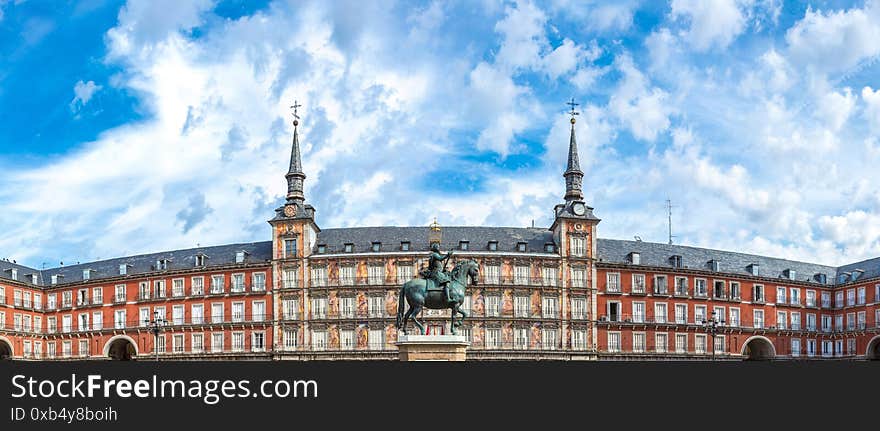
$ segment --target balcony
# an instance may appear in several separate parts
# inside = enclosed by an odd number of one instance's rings
[[[300,287],[298,281],[296,280],[283,280],[281,285],[281,289],[284,290],[292,289],[296,289]]]

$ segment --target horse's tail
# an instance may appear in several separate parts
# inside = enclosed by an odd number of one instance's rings
[[[399,329],[401,326],[404,314],[404,304],[405,292],[406,282],[401,287],[399,293],[397,312],[396,321],[396,327]]]

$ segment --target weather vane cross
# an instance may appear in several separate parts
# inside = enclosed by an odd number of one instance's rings
[[[289,107],[294,110],[293,111],[294,122],[297,123],[299,118],[300,118],[297,113],[297,109],[303,106],[300,104],[295,100],[293,105]]]
[[[569,113],[572,117],[572,119],[580,113],[575,110],[575,106],[579,106],[579,103],[574,102],[573,96],[570,101],[565,103],[570,106],[571,109]]]

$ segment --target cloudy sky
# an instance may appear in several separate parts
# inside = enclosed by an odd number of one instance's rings
[[[673,199],[673,229],[678,243],[838,264],[880,255],[880,78],[880,2],[732,0],[494,2],[490,1],[369,2],[357,1],[180,1],[176,0],[47,2],[0,0],[0,256],[36,267],[184,247],[270,239],[267,221],[283,198],[292,127],[289,107],[295,99],[303,104],[300,130],[308,200],[317,208],[318,226],[427,225],[435,217],[446,225],[550,226],[552,207],[561,200],[568,131],[565,101],[572,97],[581,103],[577,132],[587,200],[601,219],[601,237],[666,242],[665,199]]]

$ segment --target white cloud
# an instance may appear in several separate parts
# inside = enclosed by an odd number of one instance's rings
[[[832,90],[820,97],[816,107],[816,117],[820,121],[832,132],[839,132],[849,118],[855,107],[857,96],[853,95],[850,88],[845,88],[840,92]]]
[[[738,0],[715,0],[711,1],[699,0],[673,0],[671,4],[671,10],[670,14],[673,19],[684,19],[689,21],[689,27],[683,36],[697,51],[705,51],[713,47],[724,48],[731,44],[735,38],[745,30],[747,21],[742,9],[744,3],[751,3]]]
[[[861,95],[865,104],[864,115],[869,125],[875,133],[880,132],[880,89],[874,91],[871,87],[867,86],[862,89]]]
[[[97,85],[92,81],[84,82],[81,80],[74,85],[74,97],[70,103],[69,106],[72,112],[77,112],[88,103],[96,92],[103,88],[101,85]]]
[[[608,32],[621,32],[629,29],[633,23],[633,16],[640,2],[636,0],[620,0],[613,2],[605,2],[594,0],[552,0],[551,7],[555,14],[564,19],[574,19],[589,30],[601,33]]]
[[[846,10],[830,11],[825,12],[808,8],[803,19],[794,24],[786,33],[785,38],[789,46],[789,55],[798,65],[824,73],[850,73],[863,60],[880,54],[880,46],[877,42],[880,38],[880,3],[869,0],[863,8],[854,8]]]
[[[513,68],[531,68],[539,66],[542,51],[546,49],[547,43],[544,27],[548,18],[542,10],[527,0],[516,1],[515,7],[509,6],[505,8],[506,16],[495,24],[495,31],[502,35],[502,42],[496,58],[497,64]]]
[[[624,55],[617,58],[615,66],[623,75],[608,104],[610,109],[622,123],[626,124],[637,139],[648,141],[654,141],[659,133],[667,130],[670,124],[669,117],[672,113],[672,109],[668,102],[668,93],[658,87],[650,87],[648,80],[636,67],[629,56]]]

